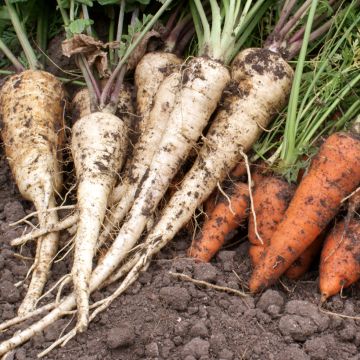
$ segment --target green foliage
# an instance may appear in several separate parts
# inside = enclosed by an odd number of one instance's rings
[[[89,19],[76,19],[70,23],[68,28],[67,29],[73,34],[79,34],[83,33],[85,29],[89,26],[93,25],[93,20]]]
[[[127,50],[129,46],[133,41],[134,38],[136,34],[140,33],[144,28],[151,20],[152,19],[152,15],[148,14],[150,15],[143,14],[143,16],[141,20],[137,18],[135,21],[134,25],[129,25],[128,28],[127,34],[123,34],[122,37],[119,49],[118,54],[120,58],[123,57]]]

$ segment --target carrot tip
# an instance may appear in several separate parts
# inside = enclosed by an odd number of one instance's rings
[[[328,299],[329,295],[326,293],[321,293],[320,303],[321,305]]]

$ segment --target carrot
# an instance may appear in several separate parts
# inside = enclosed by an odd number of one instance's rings
[[[189,256],[202,261],[207,262],[214,256],[224,243],[227,235],[241,225],[248,214],[249,198],[248,185],[243,183],[235,183],[229,195],[230,202],[224,196],[221,200],[215,207],[209,218],[205,220],[200,235],[194,239],[188,252]]]
[[[251,244],[249,251],[250,258],[253,266],[257,266],[262,255],[261,254],[270,244],[270,240],[277,226],[282,219],[295,190],[293,186],[286,181],[278,177],[272,176],[263,176],[258,172],[254,172],[255,184],[255,188],[253,194],[253,203],[256,219],[257,230],[261,240],[257,236],[255,232],[255,225],[253,213],[249,215],[248,237]]]
[[[313,262],[319,254],[321,250],[324,241],[324,237],[321,233],[310,245],[291,265],[285,273],[285,276],[290,279],[295,280],[300,279],[308,270]]]
[[[297,189],[283,220],[271,238],[271,245],[265,253],[264,259],[254,271],[250,281],[250,291],[255,292],[274,283],[315,239],[324,230],[326,226],[339,210],[342,199],[352,192],[360,182],[360,139],[354,135],[340,132],[330,136],[320,148],[319,152],[312,162],[308,172]]]
[[[40,227],[46,227],[56,223],[58,219],[56,211],[47,211],[56,206],[54,193],[61,190],[62,180],[60,165],[60,150],[62,139],[64,95],[60,82],[52,75],[43,71],[27,70],[8,79],[3,86],[0,95],[0,117],[3,121],[2,137],[5,145],[5,151],[16,183],[20,192],[25,199],[33,202],[38,212]],[[45,236],[38,242],[34,266],[34,270],[27,294],[19,310],[19,315],[24,314],[34,309],[47,280],[52,260],[57,251],[58,233],[53,233]]]
[[[344,220],[336,224],[326,239],[321,253],[320,266],[320,280],[319,284],[321,295],[321,300],[324,301],[329,297],[341,292],[343,288],[345,288],[356,282],[360,277],[360,265],[359,261],[360,255],[360,220],[353,218],[347,226]]]
[[[218,202],[218,197],[221,196],[219,193],[218,189],[215,189],[212,193],[204,203],[203,205],[204,211],[207,216],[211,216],[211,214],[215,208]],[[245,175],[246,175],[246,168],[245,163],[244,161],[240,161],[233,169],[230,174],[230,179],[231,179],[235,180],[240,178]]]

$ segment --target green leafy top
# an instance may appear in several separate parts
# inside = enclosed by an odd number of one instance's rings
[[[208,56],[213,59],[223,62],[226,64],[230,63],[233,58],[236,54],[240,45],[244,43],[269,5],[272,1],[258,0],[254,5],[252,0],[246,0],[244,5],[242,1],[234,0],[222,0],[219,5],[217,0],[209,0],[211,11],[211,26],[208,21],[206,12],[200,0],[191,0],[190,4],[196,32],[198,40],[198,56]]]

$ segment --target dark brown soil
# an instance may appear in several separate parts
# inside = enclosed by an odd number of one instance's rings
[[[201,280],[242,290],[246,285],[251,269],[247,252],[248,244],[243,242],[220,252],[212,264],[197,264],[184,256],[190,240],[187,236],[180,236],[154,260],[149,268],[131,288],[92,323],[88,331],[69,342],[65,347],[53,351],[46,359],[92,360],[99,359],[120,359],[125,360],[148,359],[242,359],[281,360],[330,359],[337,360],[360,359],[360,321],[325,314],[318,309],[317,271],[310,272],[305,280],[297,282],[283,281],[285,285],[278,285],[258,296],[245,298],[198,287],[191,283],[182,281],[169,275],[169,271],[181,272]],[[13,317],[26,290],[24,286],[15,287],[14,284],[23,279],[31,262],[15,257],[15,251],[19,254],[20,249],[12,249],[8,242],[21,233],[25,227],[10,228],[8,224],[19,219],[32,210],[32,206],[21,199],[11,178],[6,160],[1,151],[0,170],[0,317],[2,321]],[[25,360],[35,359],[37,354],[55,340],[71,319],[67,318],[56,323],[10,355],[8,359]],[[328,310],[356,317],[360,308],[359,287],[353,287],[344,292],[344,297],[336,296],[327,305]],[[67,258],[54,265],[51,279],[52,283],[70,270],[71,259]],[[114,287],[92,295],[92,301],[98,300],[114,291]],[[33,245],[27,244],[20,252],[25,256],[33,256]],[[0,340],[8,338],[11,332],[0,334]],[[66,231],[62,236],[63,245],[68,237]]]

